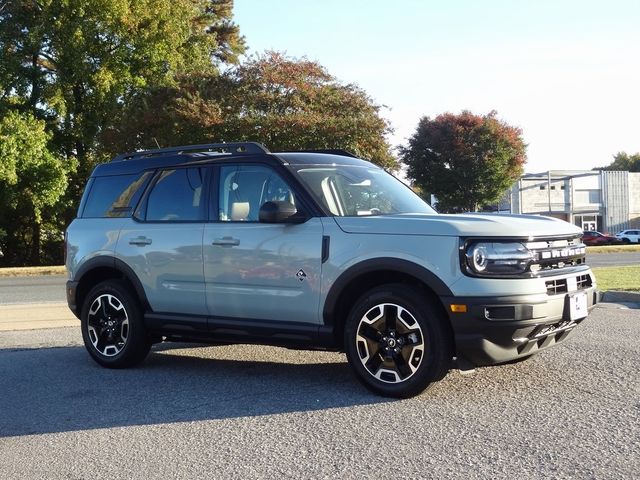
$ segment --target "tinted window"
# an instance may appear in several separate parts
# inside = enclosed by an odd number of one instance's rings
[[[161,172],[148,197],[147,204],[146,220],[151,221],[198,221],[203,220],[203,183],[205,168],[182,168],[180,169],[165,170]]]
[[[275,171],[268,167],[256,165],[257,166],[225,166],[221,168],[219,191],[219,221],[258,221],[260,208],[266,201],[286,201],[295,205],[294,195],[288,185]]]
[[[88,195],[82,216],[85,218],[106,217],[120,217],[129,216],[137,203],[143,191],[150,174],[145,172],[144,174],[126,175],[98,177],[94,178],[91,188]]]

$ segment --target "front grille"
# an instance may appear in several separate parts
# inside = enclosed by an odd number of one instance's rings
[[[545,282],[546,287],[548,295],[556,295],[562,293],[568,293],[567,279],[558,279],[556,280],[552,280]]]
[[[592,285],[592,280],[590,276],[591,275],[584,274],[586,275],[581,275],[576,278],[577,282],[577,289],[580,290],[590,288]]]
[[[563,239],[536,239],[527,243],[526,246],[533,254],[534,259],[530,267],[532,273],[548,272],[574,266],[584,265],[586,256],[586,247],[581,241],[579,237],[571,237]]]
[[[577,275],[579,276],[561,279],[549,280],[545,282],[546,289],[548,295],[554,295],[566,293],[570,291],[589,289],[593,285],[591,276],[589,274]],[[575,280],[575,286],[573,285]]]

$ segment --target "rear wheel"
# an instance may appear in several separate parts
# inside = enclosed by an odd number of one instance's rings
[[[349,362],[359,380],[369,389],[384,396],[406,398],[419,394],[434,382],[444,377],[450,367],[453,353],[451,336],[442,312],[427,300],[425,293],[413,287],[397,284],[391,284],[372,289],[357,301],[349,315],[345,328],[345,347]]]
[[[87,350],[93,359],[102,366],[113,368],[123,368],[133,366],[141,362],[149,352],[152,343],[145,330],[141,310],[137,302],[129,293],[126,284],[119,280],[108,280],[95,286],[89,293],[84,302],[81,314],[81,326],[84,343]]]

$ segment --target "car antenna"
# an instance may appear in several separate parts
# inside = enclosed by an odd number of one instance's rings
[[[157,146],[158,149],[162,149],[161,148],[156,138],[157,137],[152,137]]]

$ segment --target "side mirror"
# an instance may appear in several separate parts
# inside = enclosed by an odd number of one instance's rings
[[[292,203],[285,201],[267,201],[260,207],[259,214],[259,221],[262,223],[302,223],[307,220],[307,216],[303,213],[298,211]]]

